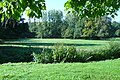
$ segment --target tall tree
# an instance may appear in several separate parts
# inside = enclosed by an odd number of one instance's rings
[[[78,38],[82,37],[82,30],[85,25],[85,19],[84,18],[82,19],[78,19],[78,21],[76,23],[75,27],[74,34],[73,38]]]
[[[66,32],[64,36],[64,37],[68,37],[73,38],[74,33],[75,29],[76,22],[78,21],[79,17],[78,18],[77,14],[73,13],[70,13],[65,16],[65,21],[67,24],[68,25],[66,31],[64,32]]]
[[[51,37],[61,37],[61,30],[60,26],[62,22],[63,16],[63,15],[62,11],[58,10],[50,10],[48,13],[48,17],[49,27],[51,30],[51,35],[52,33]]]
[[[114,33],[112,31],[111,18],[104,16],[103,17],[95,18],[90,18],[86,20],[85,25],[85,26],[82,31],[83,31],[83,35],[81,36],[85,37],[89,37],[88,38],[90,37],[92,38],[103,37],[109,37],[114,36],[112,34]]]

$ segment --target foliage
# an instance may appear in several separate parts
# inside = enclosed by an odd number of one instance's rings
[[[77,53],[75,47],[72,46],[67,48],[68,47],[66,47],[61,44],[56,44],[52,50],[53,51],[44,50],[44,48],[42,52],[38,54],[39,53],[33,53],[33,54],[35,61],[35,62],[42,63],[53,63],[68,62],[73,62],[75,58],[76,55],[75,54]]]
[[[98,50],[82,50],[76,51],[78,50],[74,47],[73,46],[69,47],[68,48],[62,45],[59,45],[55,46],[55,47],[52,52],[47,52],[47,51],[43,53],[37,54],[34,53],[35,56],[34,57],[36,58],[37,62],[46,63],[52,62],[53,63],[68,62],[81,62],[96,61],[109,59],[113,59],[118,58],[120,57],[120,46],[115,44],[119,44],[117,43],[110,43],[110,45],[106,48],[108,49]]]
[[[47,17],[48,21],[48,28],[50,29],[49,32],[50,33],[51,33],[49,37],[54,37],[52,38],[56,37],[60,37],[61,35],[61,27],[63,26],[59,25],[62,23],[63,16],[63,12],[59,10],[51,10],[49,11],[48,12],[48,19]],[[47,31],[46,33],[48,33]]]
[[[29,17],[29,27],[27,23],[23,23],[25,22],[23,20],[21,24],[19,21],[18,21],[12,18],[8,19],[7,18],[1,23],[0,24],[0,38],[23,38],[27,37],[36,38],[70,38],[72,39],[81,38],[98,39],[112,37],[119,37],[120,35],[120,23],[113,21],[115,22],[112,22],[110,17],[104,16],[96,18],[86,18],[80,19],[80,16],[77,15],[77,13],[72,13],[66,14],[63,18],[63,12],[59,10],[51,10],[49,11],[44,11],[42,12],[42,16],[41,20],[37,21],[36,22],[36,18],[34,18],[34,22],[33,23]],[[22,34],[19,34],[20,33]]]
[[[74,46],[70,46],[67,50],[66,59],[64,62],[74,62],[77,56],[75,55],[77,55],[77,51],[75,47]]]
[[[48,49],[44,49],[44,47],[41,53],[41,54],[32,53],[34,54],[32,54],[34,58],[33,58],[35,62],[42,63],[53,63],[53,59],[52,56],[53,56],[51,52],[52,51]]]
[[[82,40],[76,39],[78,40],[70,39],[16,39],[4,40],[3,39],[4,43],[0,43],[0,63],[17,62],[30,62],[34,60],[35,61],[39,63],[43,62],[44,63],[51,63],[56,62],[54,63],[61,62],[81,62],[92,61],[96,61],[110,59],[118,58],[120,56],[119,47],[118,47],[120,43],[118,42],[120,41],[119,38],[114,39],[113,37],[110,41],[106,40]],[[111,42],[112,43],[107,43],[111,41],[115,41],[115,44]],[[64,43],[65,44],[60,44],[60,43]],[[32,55],[34,52],[35,55]],[[106,46],[108,47],[103,47]],[[54,57],[53,55],[54,52]],[[37,58],[34,57],[36,56]],[[52,47],[52,51],[51,49]],[[117,42],[119,43],[116,43]],[[55,45],[56,44],[58,45]]]
[[[115,31],[115,34],[116,36],[120,36],[120,29],[119,29]]]
[[[53,55],[54,62],[60,63],[62,61],[66,58],[67,51],[67,47],[66,47],[61,44],[56,44],[58,45],[55,45],[52,53]]]
[[[17,21],[13,19],[9,19],[5,20],[5,21],[1,23],[0,28],[1,28],[0,31],[0,38],[3,39],[10,39],[23,38],[32,37],[30,36],[35,35],[31,32],[30,32],[28,23],[20,23]]]
[[[118,15],[116,13],[120,7],[120,1],[118,0],[109,0],[111,1],[107,0],[83,0],[85,1],[81,0],[68,0],[65,4],[64,6],[67,8],[65,9],[69,11],[67,12],[76,12],[74,11],[78,12],[78,13],[81,18],[88,17],[95,17],[107,15],[112,15],[110,16],[114,18],[114,15]]]
[[[20,20],[20,17],[23,13],[24,11],[27,15],[27,16],[31,17],[35,17],[34,16],[38,18],[40,18],[42,16],[42,12],[41,11],[46,9],[45,2],[45,0],[26,0],[28,1],[24,0],[0,0],[0,14],[2,14],[2,19],[1,17],[2,21],[3,21],[5,17],[5,15],[8,19],[11,18],[18,20]]]
[[[108,46],[108,55],[111,55],[113,59],[114,58],[119,57],[120,55],[120,44],[119,43],[111,42],[110,42]]]
[[[115,35],[112,35],[116,33],[112,32],[112,30],[115,30],[113,26],[111,24],[111,18],[104,16],[105,17],[94,18],[90,18],[85,21],[85,25],[82,30],[83,34],[83,35],[81,36],[86,37],[90,38],[88,37],[93,38],[98,38],[96,37],[100,38],[104,38],[113,36]]]
[[[29,23],[31,32],[34,32],[36,35],[32,37],[43,38],[72,38],[70,39],[82,38],[97,39],[113,37],[119,37],[120,35],[119,36],[120,23],[116,22],[112,22],[112,19],[110,17],[104,16],[96,18],[87,18],[89,19],[85,18],[81,19],[80,18],[75,12],[75,14],[71,13],[67,14],[63,17],[63,15],[62,11],[56,10],[51,10],[47,12],[45,12],[47,11],[43,12],[42,21],[37,22],[33,22],[29,21],[31,22]]]
[[[74,12],[78,12],[79,16],[81,16],[81,18],[88,17],[95,17],[107,15],[112,15],[110,16],[114,17],[114,15],[118,15],[116,13],[120,7],[120,1],[118,0],[110,0],[112,1],[106,0],[101,0],[103,1],[99,0],[100,1],[94,0],[83,0],[85,1],[79,0],[68,0],[65,4],[66,10]],[[4,18],[5,14],[7,18],[11,18],[18,19],[20,20],[20,16],[24,13],[22,12],[26,12],[26,14],[30,17],[34,17],[34,16],[38,18],[40,18],[42,15],[42,10],[45,10],[46,9],[45,0],[26,0],[28,1],[22,0],[0,0],[0,13],[2,16],[2,21],[3,21],[5,17]]]

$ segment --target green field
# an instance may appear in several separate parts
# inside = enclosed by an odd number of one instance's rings
[[[0,46],[6,46],[21,47],[32,47],[36,48],[43,47],[50,48],[56,44],[59,43],[63,44],[67,46],[74,46],[79,49],[88,49],[86,50],[91,49],[89,50],[93,49],[91,50],[96,49],[105,48],[105,46],[107,46],[109,42],[113,41],[116,42],[120,43],[119,37],[118,39],[104,40],[91,40],[77,39],[24,39],[12,40],[8,40],[3,43],[5,44],[0,44]]]
[[[112,60],[109,60],[96,62],[82,63],[65,63],[47,64],[40,64],[33,62],[25,63],[27,62],[21,63],[5,63],[0,65],[0,80],[120,80],[120,59],[116,59]],[[0,53],[3,53],[3,51],[6,55],[8,52],[10,56],[11,53],[13,53],[12,56],[17,54],[13,54],[15,53],[20,54],[23,53],[27,54],[27,53],[35,51],[39,51],[44,47],[48,48],[52,48],[56,43],[60,43],[65,45],[68,46],[74,45],[76,48],[81,49],[93,50],[96,49],[104,49],[106,45],[107,47],[110,41],[111,42],[118,42],[118,46],[120,42],[120,38],[117,39],[101,40],[92,40],[74,39],[28,39],[10,40],[5,40],[3,44],[2,42],[0,45]],[[17,58],[19,56],[18,54]],[[11,57],[10,59],[12,59]]]
[[[97,62],[85,63],[67,63],[51,64],[45,64],[29,63],[9,63],[0,65],[0,80],[120,80],[120,59],[115,59],[117,60],[110,60]]]

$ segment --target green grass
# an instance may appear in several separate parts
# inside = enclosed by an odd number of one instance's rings
[[[0,65],[0,80],[120,80],[120,59],[115,59],[117,60],[109,60],[97,62],[85,63],[67,63],[51,64],[45,64],[29,63],[9,63]]]
[[[67,46],[71,46],[72,45],[73,47],[73,44],[76,48],[81,49],[87,49],[91,50],[95,49],[99,49],[103,48],[108,45],[109,42],[114,41],[120,43],[120,41],[114,40],[116,39],[104,40],[90,40],[76,39],[19,39],[17,40],[13,40],[5,41],[5,43],[4,44],[0,44],[0,46],[10,46],[17,47],[15,46],[19,47],[17,46],[22,47],[33,47],[37,48],[42,47],[50,47],[50,48],[57,43],[61,43],[66,45]]]
[[[120,59],[116,59],[114,60],[109,60],[97,62],[83,63],[70,63],[44,64],[38,64],[33,62],[27,63],[11,63],[1,64],[0,67],[0,80],[120,80]],[[50,47],[50,48],[56,43],[63,43],[67,46],[69,46],[73,45],[79,49],[87,49],[91,50],[104,48],[104,46],[107,46],[109,42],[114,41],[120,43],[119,38],[115,39],[103,40],[93,40],[71,39],[28,39],[10,40],[4,41],[4,43],[0,43],[0,53],[14,52],[17,53],[21,54],[22,53],[28,53],[32,51],[37,51],[41,50],[41,47]]]

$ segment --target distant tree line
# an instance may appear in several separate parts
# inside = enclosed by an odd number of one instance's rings
[[[63,17],[63,12],[59,10],[51,10],[47,12],[45,11],[43,12],[42,17],[39,22],[38,20],[37,23],[34,19],[33,23],[29,18],[29,24],[30,28],[29,26],[30,31],[35,33],[35,36],[32,37],[43,38],[75,38],[73,39],[80,38],[87,38],[98,39],[103,38],[116,37],[120,37],[120,23],[114,21],[113,23],[111,18],[106,16],[95,18],[87,18],[89,19],[84,18],[81,20],[79,16],[75,13],[71,13],[67,14],[64,16]]]
[[[11,18],[12,19],[6,19],[2,22],[0,22],[0,38],[4,39],[17,38],[70,38],[74,39],[81,38],[98,39],[103,38],[116,37],[120,37],[120,23],[114,21],[113,23],[111,18],[106,16],[95,18],[86,18],[80,19],[80,17],[75,13],[71,13],[67,14],[64,16],[62,11],[58,10],[51,10],[49,11],[43,11],[42,13],[42,17],[38,20],[34,19],[34,21],[33,22],[30,18],[28,23],[24,23],[24,21],[19,22]]]

